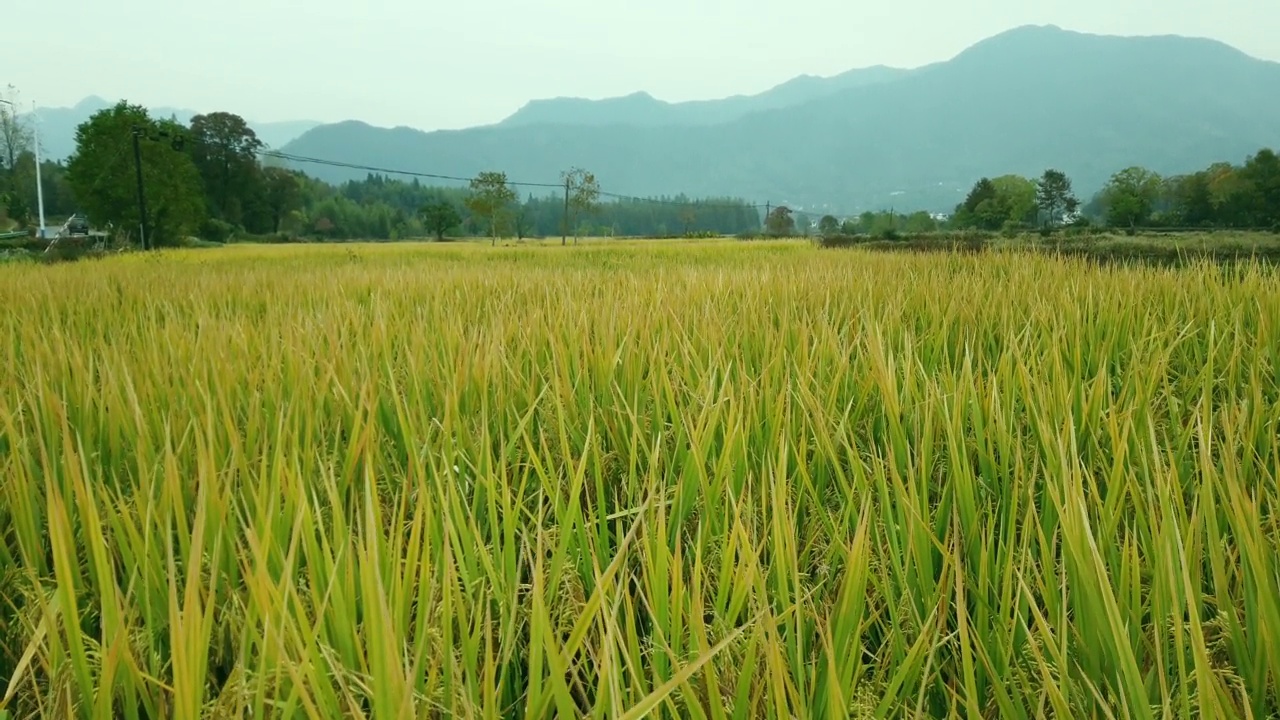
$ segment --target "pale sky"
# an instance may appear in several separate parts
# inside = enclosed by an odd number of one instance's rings
[[[1176,34],[1215,38],[1257,57],[1280,61],[1280,0],[877,0],[790,0],[784,3],[759,0],[547,0],[538,3],[516,0],[134,0],[12,0],[0,49],[0,85],[17,85],[23,100],[46,106],[68,106],[91,94],[148,105],[235,112],[255,121],[360,119],[379,126],[405,125],[430,130],[497,122],[531,99],[556,96],[609,97],[644,90],[663,100],[676,101],[758,92],[800,74],[827,75],[875,64],[912,67],[949,58],[978,40],[1023,24],[1053,24],[1076,31],[1130,35]]]

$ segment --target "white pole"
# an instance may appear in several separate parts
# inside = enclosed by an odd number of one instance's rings
[[[16,105],[11,101],[6,99],[0,98],[0,104],[7,105],[11,114],[10,117],[10,121],[16,125],[17,119],[16,113],[17,109]],[[9,169],[11,173],[14,169],[10,167]]]
[[[39,119],[36,113],[37,108],[34,100],[32,106],[34,149],[35,164],[39,221],[39,237],[45,238],[46,232],[43,198],[41,172],[40,147],[38,129]]]

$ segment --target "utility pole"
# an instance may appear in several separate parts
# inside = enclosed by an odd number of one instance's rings
[[[37,109],[34,100],[32,104],[33,130],[33,139],[37,193],[39,225],[39,237],[43,239],[46,237],[46,227],[43,200],[43,195],[41,173],[40,146],[38,128],[40,119],[36,113]]]
[[[768,225],[769,217],[771,213],[771,201],[766,201],[766,210],[762,227],[763,232],[767,235],[768,229]]]
[[[562,228],[562,246],[567,245],[567,234],[569,218],[569,203],[570,179],[566,176],[564,195],[564,210]]]
[[[142,250],[148,250],[149,234],[141,158],[140,143],[140,137],[143,131],[140,127],[134,126],[132,133],[132,137],[136,174],[138,201],[140,216],[140,238]]]

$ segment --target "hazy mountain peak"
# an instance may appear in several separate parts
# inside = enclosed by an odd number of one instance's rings
[[[1016,28],[983,41],[947,61],[917,69],[865,68],[826,78],[798,77],[757,94],[694,102],[663,103],[642,92],[601,101],[563,99],[534,101],[499,125],[447,133],[395,132],[364,128],[318,129],[299,138],[287,148],[300,155],[464,177],[498,168],[523,181],[553,182],[567,165],[590,168],[610,191],[636,195],[734,195],[760,202],[774,200],[846,210],[901,208],[951,210],[980,176],[1037,175],[1052,166],[1069,173],[1081,195],[1091,194],[1115,171],[1138,164],[1164,174],[1193,171],[1220,160],[1238,161],[1262,147],[1280,147],[1280,64],[1259,61],[1220,43],[1191,38],[1100,36],[1041,25]],[[364,176],[356,171],[325,167],[315,171],[329,181]]]
[[[957,55],[956,60],[993,56],[1009,62],[1053,55],[1096,53],[1122,54],[1132,56],[1144,53],[1152,55],[1186,53],[1199,53],[1197,60],[1204,62],[1215,56],[1220,59],[1235,58],[1262,62],[1223,42],[1201,37],[1169,35],[1123,36],[1091,33],[1065,29],[1056,24],[1019,26],[980,41]]]
[[[111,106],[111,103],[99,96],[95,95],[90,95],[77,103],[72,109],[81,112],[93,113]]]
[[[65,160],[75,151],[75,134],[77,127],[98,112],[112,107],[115,103],[96,95],[91,95],[82,99],[70,107],[40,107],[37,111],[40,122],[41,146],[47,160]],[[246,118],[249,124],[268,147],[280,148],[322,123],[304,120],[273,122],[255,122]],[[175,118],[180,122],[187,123],[198,112],[188,109],[161,107],[148,107],[149,113],[154,118]]]
[[[591,126],[622,125],[649,127],[692,125],[697,126],[715,125],[731,122],[753,113],[790,107],[854,87],[890,81],[908,75],[910,71],[879,65],[852,70],[830,77],[802,74],[757,94],[732,96],[714,100],[703,100],[673,103],[660,100],[644,90],[625,95],[597,100],[564,97],[532,100],[515,113],[501,122],[499,126],[564,125]]]

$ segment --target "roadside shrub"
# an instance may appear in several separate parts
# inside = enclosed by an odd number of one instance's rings
[[[212,218],[208,218],[201,225],[199,229],[198,236],[203,240],[212,242],[223,243],[227,242],[233,235],[237,229],[234,225],[218,219]]]

